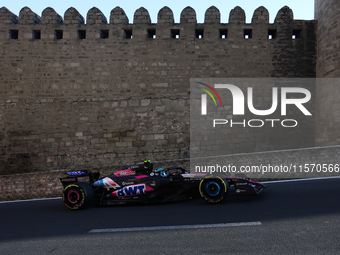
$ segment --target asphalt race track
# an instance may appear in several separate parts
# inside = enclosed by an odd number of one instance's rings
[[[99,207],[92,207],[79,211],[70,211],[63,204],[60,198],[55,199],[4,203],[0,203],[1,222],[0,235],[0,254],[176,254],[339,254],[340,248],[340,178],[291,182],[267,183],[268,188],[257,197],[238,197],[232,192],[223,204],[209,205],[201,198],[171,204]]]

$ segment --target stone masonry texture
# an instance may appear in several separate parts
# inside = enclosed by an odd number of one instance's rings
[[[108,172],[148,159],[159,162],[169,161],[181,164],[180,159],[188,159],[190,142],[189,121],[190,78],[226,78],[230,77],[249,78],[313,78],[324,75],[324,63],[316,63],[318,56],[316,45],[323,41],[317,36],[317,20],[294,20],[292,10],[285,5],[277,14],[274,23],[269,23],[269,13],[265,7],[260,7],[254,11],[251,23],[246,23],[244,10],[238,6],[231,10],[228,23],[220,23],[220,11],[213,6],[206,10],[204,23],[197,23],[195,10],[190,7],[185,8],[180,15],[180,23],[174,23],[174,16],[171,8],[165,7],[159,11],[157,23],[152,23],[148,11],[143,7],[136,10],[131,24],[122,8],[115,7],[108,18],[95,6],[84,16],[71,6],[63,16],[50,7],[45,9],[41,16],[25,6],[17,16],[5,7],[0,8],[0,175],[8,180],[28,179],[24,183],[41,183],[42,187],[32,195],[25,194],[24,198],[50,196],[47,190],[60,190],[61,186],[57,183],[44,188],[44,183],[57,179],[63,170],[98,169]],[[315,127],[311,127],[307,134],[311,139],[307,144],[291,143],[288,148],[284,146],[274,149],[292,149],[315,146]],[[236,147],[231,153],[251,152],[251,148]],[[20,195],[10,196],[8,189],[0,199],[19,199]],[[258,133],[253,143],[261,140],[267,135]],[[326,4],[320,4],[321,8],[327,8]],[[45,177],[38,181],[40,174]],[[260,146],[261,151],[267,149]]]
[[[340,1],[334,0],[315,0],[315,17],[318,21],[317,32],[317,51],[316,74],[318,78],[340,78],[340,47],[339,43],[340,37]],[[340,117],[339,113],[340,109],[340,100],[339,96],[340,90],[339,84],[329,84],[327,87],[320,84],[317,87],[317,91],[318,99],[316,111],[317,111],[316,120],[316,145],[319,146],[332,145],[339,144],[340,140]]]

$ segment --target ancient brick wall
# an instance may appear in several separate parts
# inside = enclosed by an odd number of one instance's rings
[[[339,45],[340,19],[340,2],[336,0],[315,0],[315,18],[317,21],[317,52],[316,73],[318,78],[340,78],[340,49]],[[330,79],[326,81],[320,79],[317,89],[316,128],[316,146],[334,145],[340,143],[340,135],[339,131],[340,127],[340,118],[339,114],[340,106],[340,101],[339,97],[340,91],[340,87],[337,80]]]
[[[315,18],[318,22],[317,29],[317,62],[316,67],[317,73],[317,77],[322,78],[327,78],[340,77],[340,72],[339,68],[340,64],[339,45],[340,16],[340,2],[336,0],[315,0]]]
[[[197,24],[195,10],[189,7],[182,10],[180,23],[175,23],[171,9],[165,7],[159,11],[157,23],[152,23],[147,10],[142,8],[135,11],[133,23],[129,23],[124,11],[118,7],[113,9],[108,20],[95,6],[87,14],[86,19],[73,8],[68,9],[63,17],[50,8],[44,10],[41,17],[27,7],[23,8],[18,17],[3,6],[0,10],[0,53],[1,153],[1,174],[53,170],[57,169],[102,168],[131,164],[146,158],[156,160],[185,158],[189,156],[189,79],[204,77],[315,77],[315,21],[294,20],[292,10],[285,6],[278,12],[274,23],[270,25],[268,12],[263,6],[255,10],[251,23],[245,23],[245,12],[238,6],[230,12],[229,24],[220,23],[220,11],[213,6],[206,11],[204,24]],[[296,143],[289,147],[304,147],[312,145]],[[259,142],[264,137],[256,137]],[[233,153],[242,152],[236,149]]]
[[[187,6],[181,13],[180,23],[174,23],[174,16],[170,8],[165,7],[159,11],[157,22],[153,24],[146,8],[137,9],[131,24],[121,8],[117,7],[112,10],[108,20],[99,9],[93,7],[84,18],[75,8],[69,8],[63,16],[51,8],[46,8],[40,16],[27,7],[23,8],[17,16],[4,7],[0,9],[0,175],[4,178],[1,187],[2,199],[14,199],[57,195],[61,188],[57,179],[65,169],[100,169],[105,174],[145,159],[161,162],[162,166],[176,164],[187,166],[188,162],[181,160],[189,158],[189,106],[190,78],[260,77],[293,78],[315,78],[315,21],[294,20],[292,10],[284,6],[278,13],[273,24],[269,23],[269,13],[263,6],[255,10],[251,23],[245,23],[245,12],[239,6],[231,11],[228,23],[220,23],[220,11],[213,6],[206,11],[204,24],[197,24],[195,10]],[[314,126],[306,134],[305,144],[293,137],[289,143],[282,143],[276,149],[298,148],[314,146]],[[263,145],[247,148],[235,146],[231,153],[265,150],[267,146]],[[273,136],[265,132],[252,137],[251,146]],[[272,143],[267,148],[273,149]]]

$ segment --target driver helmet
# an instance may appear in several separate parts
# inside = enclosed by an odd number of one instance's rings
[[[167,175],[166,171],[162,168],[158,168],[156,171],[161,173],[159,174],[163,177],[167,177]]]

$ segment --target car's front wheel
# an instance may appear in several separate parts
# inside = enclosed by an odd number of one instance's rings
[[[207,177],[201,181],[199,187],[199,191],[204,200],[210,203],[217,203],[222,202],[227,194],[228,188],[228,183],[223,179],[219,177]]]
[[[77,210],[85,207],[89,205],[93,202],[94,197],[94,193],[93,189],[88,183],[82,182],[76,182],[69,185],[64,189],[63,196],[63,201],[66,206],[67,207],[72,210]]]

